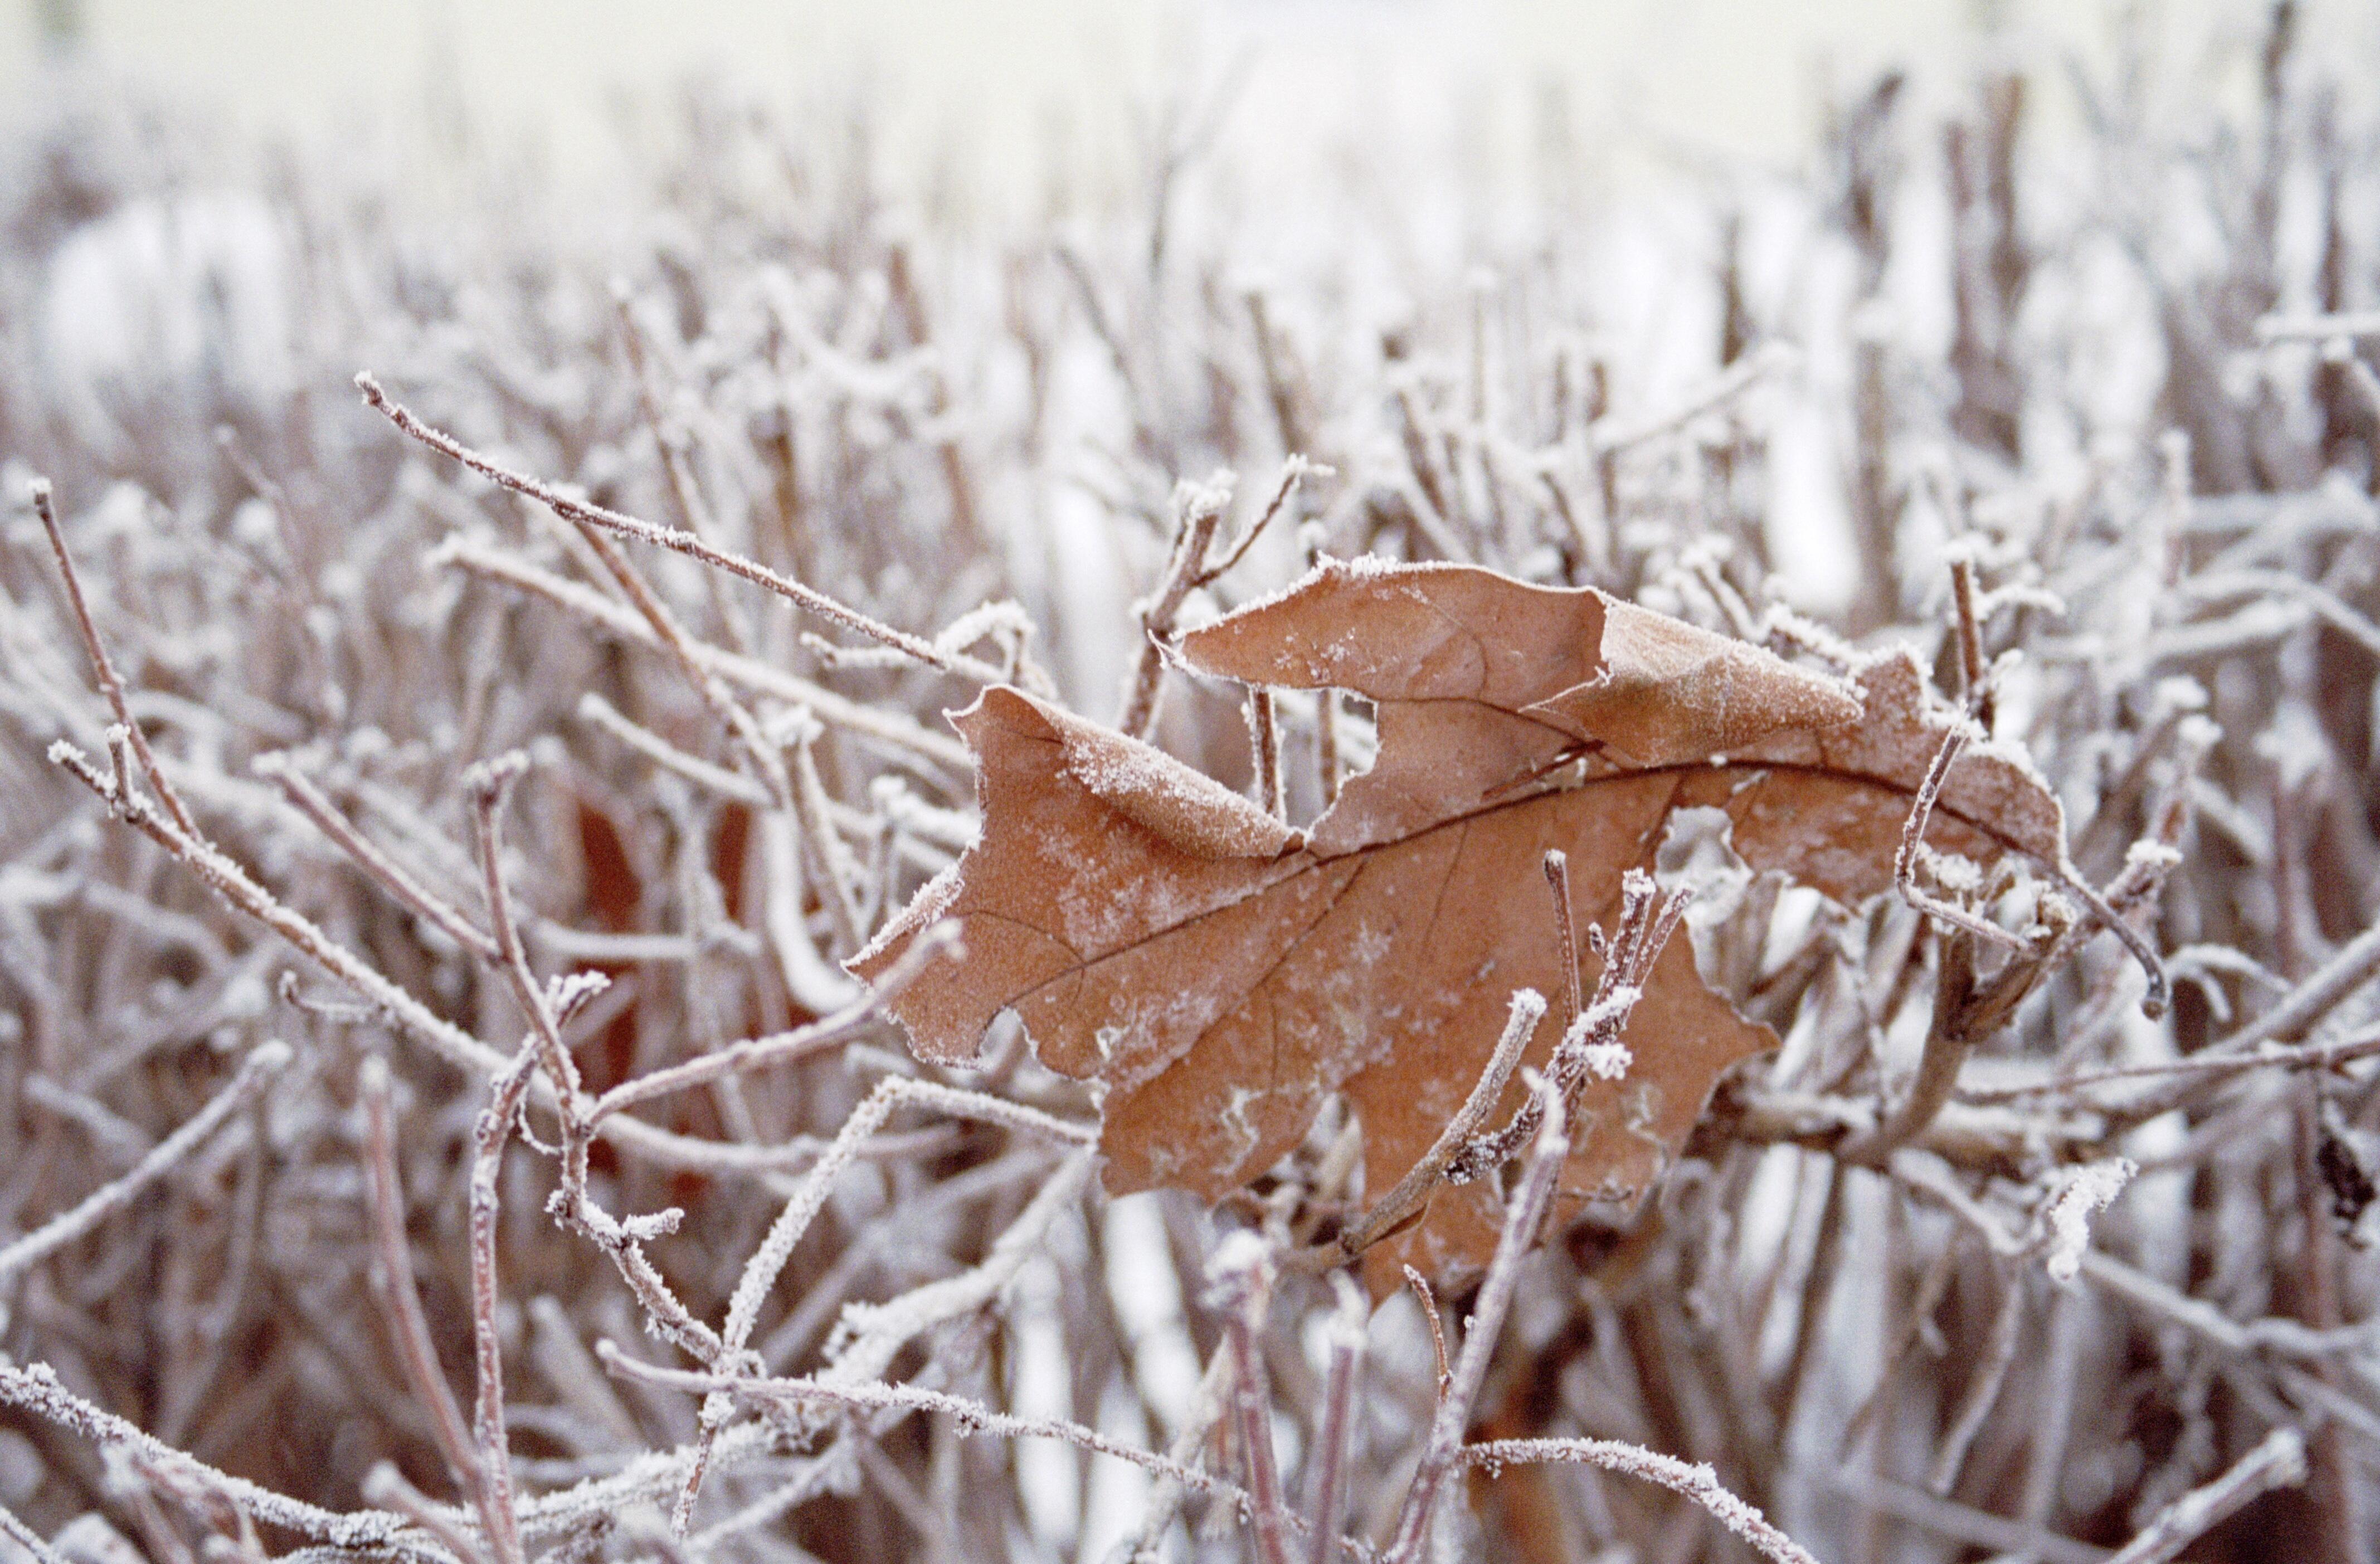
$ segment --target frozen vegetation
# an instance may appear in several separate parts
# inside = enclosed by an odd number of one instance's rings
[[[82,74],[0,137],[0,1557],[91,1563],[397,1558],[440,1564],[1177,1558],[2359,1560],[2380,1549],[2380,1274],[2371,1252],[2380,1148],[2380,135],[2370,64],[2299,48],[2290,5],[2244,14],[2229,55],[2168,58],[2150,27],[2101,67],[2010,51],[1959,79],[1846,82],[1820,157],[1783,172],[1687,163],[1607,187],[1560,116],[1509,166],[1378,124],[1263,157],[1214,132],[1229,91],[1191,69],[1117,183],[1053,179],[1028,218],[880,177],[865,112],[749,113],[696,92],[591,195],[465,137],[406,176],[376,145],[249,155]],[[1706,981],[1782,1044],[1733,1071],[1650,1196],[1545,1218],[1563,1123],[1516,1149],[1496,1264],[1384,1297],[1299,1257],[1366,1215],[1359,1125],[1330,1106],[1296,1152],[1223,1201],[1100,1191],[1096,1093],[1039,1066],[1012,1017],[968,1066],[922,1064],[844,965],[977,839],[970,754],[941,716],[1003,682],[1149,740],[1302,830],[1378,746],[1369,705],[1297,690],[1257,698],[1174,665],[1174,637],[1281,590],[1319,557],[1470,562],[1535,583],[1590,586],[1837,674],[1884,647],[1914,648],[1969,746],[2063,805],[2067,853],[1984,873],[1911,841],[1898,892],[1847,908],[1742,867],[1707,813],[1682,816],[1658,854]],[[1572,1028],[1597,1076],[1651,1069],[1624,991]],[[951,954],[929,928],[879,989]]]

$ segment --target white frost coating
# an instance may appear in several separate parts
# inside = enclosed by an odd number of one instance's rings
[[[854,1000],[859,990],[855,981],[822,957],[811,939],[802,907],[801,854],[795,821],[783,812],[772,811],[762,817],[762,850],[768,869],[764,925],[789,991],[814,1013],[827,1014]]]
[[[2048,1234],[2044,1264],[2049,1276],[2060,1283],[2071,1282],[2077,1275],[2090,1241],[2090,1218],[2107,1208],[2139,1170],[2130,1158],[2119,1157],[2076,1169],[2043,1211],[2042,1220]]]
[[[1633,1053],[1625,1044],[1616,1040],[1587,1045],[1584,1050],[1584,1057],[1589,1073],[1600,1080],[1616,1081],[1624,1077],[1633,1064]]]
[[[1586,1040],[1594,1033],[1623,1023],[1642,997],[1640,988],[1620,984],[1613,991],[1572,1020],[1559,1047],[1565,1053],[1579,1056],[1590,1075],[1602,1081],[1618,1081],[1625,1076],[1633,1061],[1633,1050],[1616,1037],[1597,1043]]]

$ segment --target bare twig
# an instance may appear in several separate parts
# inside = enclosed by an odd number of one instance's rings
[[[1578,1438],[1492,1440],[1463,1448],[1463,1462],[1492,1471],[1506,1465],[1554,1461],[1594,1465],[1665,1487],[1695,1502],[1759,1553],[1779,1564],[1817,1564],[1815,1558],[1767,1521],[1760,1511],[1720,1485],[1707,1464],[1691,1464],[1623,1441]]]
[[[396,1162],[395,1129],[387,1062],[377,1054],[368,1056],[358,1071],[359,1096],[365,1109],[367,1183],[376,1253],[373,1279],[384,1306],[397,1354],[413,1392],[430,1416],[431,1431],[457,1482],[480,1502],[483,1526],[493,1536],[497,1524],[483,1497],[472,1437],[439,1361],[417,1291],[406,1232],[404,1201]]]
[[[2277,1428],[2216,1478],[2173,1501],[2108,1560],[2107,1564],[2165,1564],[2247,1503],[2274,1488],[2294,1485],[2306,1480],[2306,1441],[2295,1427]]]
[[[93,1231],[111,1215],[129,1205],[143,1190],[174,1169],[273,1078],[295,1056],[287,1044],[273,1039],[249,1053],[234,1078],[188,1121],[152,1148],[131,1170],[100,1188],[69,1210],[0,1248],[0,1289],[10,1284],[27,1269]]]
[[[352,825],[319,786],[284,754],[260,756],[251,768],[275,783],[295,806],[392,895],[480,959],[492,961],[500,956],[494,940],[449,903],[439,896]]]
[[[1253,755],[1254,784],[1257,802],[1277,819],[1286,819],[1287,812],[1275,696],[1269,688],[1253,687],[1248,691],[1245,709]]]
[[[1337,1556],[1345,1505],[1354,1424],[1354,1406],[1366,1338],[1369,1301],[1354,1281],[1342,1273],[1333,1273],[1332,1280],[1338,1303],[1329,1328],[1330,1359],[1321,1422],[1309,1464],[1310,1478],[1305,1512],[1309,1548],[1305,1564],[1332,1564]]]
[[[922,638],[882,624],[759,563],[721,550],[681,529],[661,527],[575,498],[549,484],[501,466],[440,430],[422,423],[407,407],[389,397],[369,373],[358,373],[355,382],[366,402],[408,436],[508,490],[543,504],[574,524],[601,528],[677,552],[772,590],[808,612],[900,650],[929,667],[985,683],[1003,682],[1003,672],[973,658],[944,653]]]
[[[1391,1564],[1408,1564],[1423,1557],[1438,1495],[1448,1474],[1463,1458],[1462,1438],[1518,1282],[1521,1267],[1545,1218],[1570,1145],[1560,1102],[1549,1082],[1532,1081],[1532,1092],[1540,1103],[1540,1124],[1529,1166],[1509,1204],[1499,1244],[1483,1283],[1449,1382],[1439,1401],[1427,1447],[1405,1499],[1388,1558]]]
[[[475,1152],[469,1183],[471,1293],[477,1390],[474,1413],[476,1490],[486,1521],[487,1543],[494,1564],[522,1564],[525,1558],[515,1503],[513,1473],[505,1422],[501,1336],[497,1319],[496,1232],[499,1177],[504,1153],[538,1060],[538,1046],[533,1039],[494,1084],[474,1133]]]
[[[1140,649],[1127,687],[1118,728],[1130,736],[1145,739],[1155,722],[1164,671],[1165,648],[1184,602],[1196,586],[1222,514],[1231,499],[1227,481],[1196,484],[1185,481],[1177,485],[1173,501],[1176,527],[1173,546],[1166,570],[1150,595],[1135,608],[1142,634]]]
[[[46,479],[35,479],[30,488],[30,500],[55,555],[80,638],[92,665],[94,677],[117,725],[123,728],[135,756],[169,818],[184,832],[195,837],[199,830],[178,794],[164,773],[140,724],[133,718],[123,682],[116,671],[91,613],[53,504],[51,486]]]
[[[1390,1234],[1417,1213],[1500,1097],[1547,1008],[1543,997],[1525,988],[1513,993],[1504,1030],[1463,1106],[1448,1122],[1429,1149],[1387,1193],[1330,1242],[1291,1256],[1290,1263],[1301,1268],[1340,1265]]]
[[[1260,1235],[1244,1230],[1229,1236],[1218,1249],[1212,1264],[1215,1303],[1222,1310],[1225,1338],[1232,1365],[1230,1401],[1247,1487],[1253,1501],[1252,1536],[1258,1564],[1289,1564],[1284,1531],[1288,1519],[1273,1444],[1270,1399],[1262,1360],[1261,1339],[1272,1287],[1272,1262],[1268,1244]]]
[[[698,1393],[722,1392],[743,1400],[784,1405],[820,1404],[860,1411],[920,1411],[950,1417],[963,1436],[1007,1438],[1050,1438],[1126,1461],[1190,1488],[1245,1503],[1249,1497],[1243,1488],[1177,1461],[1112,1440],[1082,1425],[1060,1420],[1019,1417],[957,1396],[908,1384],[833,1384],[816,1379],[793,1379],[699,1373],[659,1367],[627,1356],[613,1341],[598,1341],[595,1352],[607,1369],[626,1377]]]
[[[946,921],[922,931],[871,988],[841,1011],[793,1030],[744,1040],[635,1077],[597,1097],[585,1115],[591,1129],[612,1114],[674,1093],[751,1071],[782,1066],[839,1046],[877,1020],[887,1006],[937,963],[956,956],[963,949],[956,924]]]

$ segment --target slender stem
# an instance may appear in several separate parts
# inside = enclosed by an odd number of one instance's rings
[[[525,1564],[517,1519],[504,1412],[501,1338],[496,1317],[499,1280],[496,1273],[499,1178],[504,1149],[538,1062],[538,1045],[533,1038],[497,1079],[474,1133],[475,1154],[469,1181],[468,1224],[477,1392],[474,1415],[480,1496],[493,1564]]]
[[[1040,1437],[1060,1440],[1093,1453],[1122,1460],[1186,1487],[1245,1503],[1250,1497],[1245,1489],[1182,1461],[1109,1438],[1083,1425],[1065,1420],[1023,1417],[1000,1412],[981,1402],[909,1383],[836,1384],[815,1378],[777,1378],[669,1369],[629,1357],[613,1342],[607,1340],[596,1343],[597,1357],[609,1371],[628,1378],[699,1394],[721,1390],[744,1401],[792,1405],[814,1403],[862,1411],[919,1411],[949,1416],[963,1435],[1005,1438]]]
[[[965,745],[946,734],[931,732],[905,713],[848,698],[774,665],[697,641],[687,647],[698,663],[743,689],[807,706],[821,720],[956,775],[966,775],[973,763]],[[662,649],[659,637],[645,619],[581,582],[568,579],[467,537],[451,537],[428,555],[431,564],[445,565],[537,596],[610,636],[647,648]]]
[[[1524,988],[1514,992],[1504,1029],[1464,1104],[1448,1122],[1431,1147],[1381,1198],[1330,1242],[1293,1255],[1289,1262],[1298,1268],[1336,1267],[1380,1240],[1417,1212],[1500,1098],[1546,1011],[1545,1000],[1534,990]]]
[[[1253,1506],[1252,1533],[1257,1564],[1289,1564],[1285,1536],[1286,1510],[1272,1438],[1270,1398],[1262,1356],[1261,1339],[1271,1293],[1273,1265],[1268,1243],[1256,1233],[1243,1230],[1225,1240],[1213,1260],[1216,1283],[1212,1296],[1223,1312],[1224,1333],[1232,1365],[1230,1397],[1233,1424]]]
[[[1278,820],[1287,818],[1286,797],[1281,766],[1276,698],[1270,688],[1250,687],[1247,696],[1245,710],[1251,739],[1256,801]]]
[[[1949,1497],[1955,1488],[1969,1450],[1998,1399],[2019,1348],[2025,1314],[2025,1281],[2022,1273],[2010,1267],[2003,1270],[2003,1298],[1992,1326],[1983,1362],[1977,1366],[1939,1445],[1927,1480],[1926,1488],[1937,1497]]]
[[[1146,738],[1155,722],[1164,671],[1165,644],[1172,634],[1182,604],[1196,586],[1230,494],[1228,488],[1185,483],[1177,486],[1174,500],[1178,531],[1166,572],[1152,594],[1138,606],[1143,638],[1117,727],[1131,737]]]
[[[1963,691],[1970,715],[1985,734],[1992,733],[1995,712],[1995,697],[1989,682],[1989,669],[1984,648],[1982,626],[1977,607],[1973,560],[1962,554],[1952,561],[1951,571]]]
[[[2174,1500],[2136,1534],[2131,1542],[2107,1559],[2105,1564],[2165,1564],[2246,1504],[2268,1491],[2302,1483],[2308,1474],[2306,1439],[2296,1428],[2285,1426],[2277,1429],[2217,1477]]]
[[[292,1061],[293,1050],[278,1039],[262,1044],[247,1055],[235,1077],[190,1119],[150,1150],[132,1169],[107,1183],[66,1212],[0,1248],[0,1288],[5,1288],[27,1269],[97,1228],[107,1217],[131,1204],[139,1194],[185,1158]]]
[[[1227,550],[1223,558],[1215,564],[1199,572],[1193,585],[1207,586],[1232,569],[1245,555],[1262,532],[1283,511],[1307,475],[1327,478],[1336,476],[1332,468],[1308,461],[1304,455],[1293,453],[1284,462],[1281,476],[1275,491],[1263,511]]]
[[[634,1077],[599,1097],[586,1113],[589,1129],[614,1113],[655,1098],[751,1071],[795,1061],[841,1044],[877,1018],[885,1007],[939,961],[953,958],[964,951],[955,923],[945,921],[922,932],[868,991],[842,1010],[790,1031],[747,1039]]]
[[[494,940],[452,904],[437,895],[348,821],[319,786],[283,754],[260,756],[251,768],[277,784],[287,799],[374,879],[419,915],[482,960],[496,960],[500,954]]]
[[[1563,993],[1567,1002],[1560,1025],[1566,1034],[1584,1009],[1574,916],[1566,855],[1558,849],[1548,849],[1544,855],[1541,867],[1554,896],[1554,925],[1558,953],[1564,981]]]
[[[1593,1465],[1669,1488],[1701,1505],[1739,1537],[1777,1564],[1819,1564],[1815,1558],[1766,1519],[1760,1510],[1721,1485],[1708,1464],[1693,1464],[1619,1440],[1548,1438],[1499,1440],[1468,1446],[1461,1452],[1466,1464],[1489,1468],[1536,1461],[1557,1461]]]
[[[1335,1564],[1345,1505],[1354,1424],[1354,1405],[1361,1371],[1369,1303],[1362,1290],[1342,1271],[1331,1276],[1339,1305],[1329,1325],[1330,1359],[1321,1421],[1312,1461],[1306,1514],[1308,1546],[1305,1564]]]
[[[417,1289],[406,1235],[403,1193],[396,1166],[389,1072],[384,1058],[368,1055],[359,1071],[360,1095],[365,1110],[367,1185],[378,1262],[374,1279],[386,1309],[400,1362],[416,1397],[430,1415],[432,1432],[459,1485],[480,1500],[483,1522],[492,1535],[495,1524],[485,1505],[472,1438],[438,1358]]]
[[[35,479],[30,487],[30,500],[55,557],[78,628],[96,680],[116,723],[124,728],[132,749],[168,816],[184,832],[195,836],[199,829],[176,792],[163,772],[142,730],[130,712],[126,687],[108,653],[90,611],[60,524],[55,511],[51,486],[46,479]]]
[[[1564,1119],[1549,1085],[1538,1080],[1532,1087],[1542,1102],[1541,1124],[1532,1161],[1507,1209],[1507,1217],[1444,1395],[1439,1399],[1427,1448],[1408,1492],[1388,1558],[1390,1564],[1413,1564],[1422,1557],[1436,1501],[1446,1477],[1459,1462],[1470,1410],[1486,1377],[1488,1363],[1516,1289],[1523,1262],[1537,1237],[1570,1147]]]
[[[987,684],[1003,682],[1002,670],[964,655],[947,654],[922,638],[887,625],[757,562],[718,549],[683,529],[662,527],[572,497],[553,486],[505,467],[442,431],[425,424],[402,405],[390,398],[370,373],[358,374],[355,383],[368,404],[391,420],[402,432],[510,491],[539,502],[574,524],[596,527],[685,554],[778,593],[817,616],[897,649],[929,667]]]

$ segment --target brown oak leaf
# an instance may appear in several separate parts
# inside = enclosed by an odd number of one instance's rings
[[[1514,989],[1566,988],[1541,862],[1549,848],[1566,853],[1581,920],[1609,923],[1627,868],[1649,868],[1671,814],[1684,806],[1723,809],[1739,855],[1846,902],[1887,889],[1908,809],[1949,722],[1908,653],[1876,657],[1850,684],[1591,589],[1542,588],[1475,567],[1330,562],[1275,599],[1243,608],[1182,639],[1189,668],[1256,685],[1354,691],[1376,705],[1378,757],[1304,833],[1162,752],[1011,687],[993,687],[953,720],[977,757],[983,834],[851,964],[871,978],[937,920],[958,920],[966,952],[917,981],[891,1005],[921,1057],[950,1062],[972,1057],[994,1017],[1014,1007],[1050,1068],[1101,1082],[1105,1183],[1113,1192],[1178,1185],[1214,1198],[1257,1177],[1299,1142],[1331,1093],[1343,1093],[1362,1123],[1366,1183],[1376,1196],[1419,1160],[1480,1076]],[[1588,1085],[1563,1187],[1571,1200],[1633,1197],[1674,1157],[1723,1072],[1777,1041],[1704,986],[1686,940],[1664,950],[1627,1028],[1634,1062],[1621,1080]],[[1952,771],[1927,831],[1932,845],[1985,862],[2012,851],[2059,862],[2063,828],[2056,800],[2021,761],[1978,746]],[[1493,1194],[1477,1185],[1441,1187],[1425,1217],[1367,1257],[1376,1281],[1408,1261],[1439,1276],[1483,1261],[1495,1241]],[[1591,988],[1600,959],[1578,940],[1581,983]],[[1542,1062],[1557,1028],[1543,1024],[1526,1058]]]

